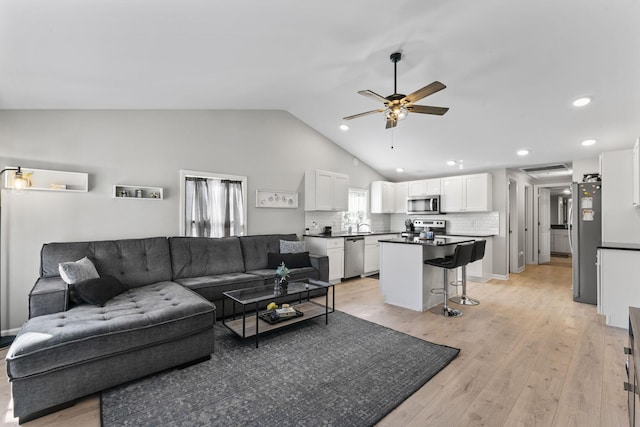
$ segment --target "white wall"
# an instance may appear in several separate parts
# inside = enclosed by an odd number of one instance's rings
[[[603,218],[602,231],[603,242],[611,243],[640,243],[640,208],[633,207],[633,189],[632,184],[633,176],[632,149],[601,153],[602,197],[602,214]]]
[[[143,111],[105,110],[43,111],[14,110],[0,112],[0,165],[85,172],[89,173],[90,192],[77,194],[26,191],[19,195],[2,190],[2,214],[0,282],[2,286],[2,329],[19,327],[28,316],[28,293],[39,273],[39,252],[43,243],[55,241],[76,241],[177,235],[179,231],[179,170],[184,169],[248,176],[248,234],[304,232],[304,171],[314,169],[330,170],[349,174],[351,187],[368,188],[371,181],[385,178],[361,162],[356,166],[351,155],[288,113],[281,111],[187,111],[147,110]],[[298,209],[255,208],[255,189],[287,190],[300,192]],[[165,201],[152,201],[112,199],[113,184],[126,184],[164,187]]]
[[[600,167],[598,158],[593,158],[591,159],[573,160],[572,163],[573,178],[573,182],[582,182],[585,174],[595,174],[599,173]]]

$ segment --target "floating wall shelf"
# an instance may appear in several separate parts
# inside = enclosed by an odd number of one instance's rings
[[[151,200],[163,200],[163,187],[153,187],[122,184],[119,185],[114,185],[113,190],[113,197],[121,199]]]
[[[22,173],[31,181],[31,186],[23,190],[28,191],[46,191],[69,192],[88,192],[88,173],[48,170],[36,169],[21,167]],[[15,173],[9,170],[4,176],[3,188],[14,188],[13,181]],[[7,168],[15,168],[15,166],[7,166]]]

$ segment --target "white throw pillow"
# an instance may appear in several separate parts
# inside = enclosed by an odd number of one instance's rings
[[[75,262],[67,262],[59,264],[59,273],[62,279],[68,284],[75,284],[85,280],[92,279],[100,277],[92,261],[86,257],[85,257]]]
[[[296,241],[280,240],[280,253],[298,253],[305,252],[305,241]]]

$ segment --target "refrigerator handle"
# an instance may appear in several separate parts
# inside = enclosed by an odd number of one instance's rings
[[[568,216],[569,214],[568,223],[568,234],[570,250],[571,254],[573,255],[572,235],[572,231],[573,225],[572,227],[573,217],[572,212],[573,208],[573,204],[569,209]]]

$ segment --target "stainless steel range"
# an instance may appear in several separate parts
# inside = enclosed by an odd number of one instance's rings
[[[425,232],[431,231],[434,235],[442,235],[446,234],[446,220],[415,219],[414,219],[412,220],[408,220],[405,223],[407,230],[401,233],[402,237],[407,237],[411,238],[420,236],[420,233]],[[411,225],[407,224],[411,221]]]

